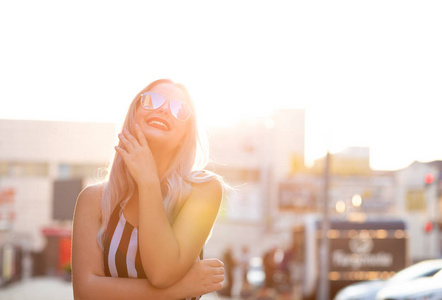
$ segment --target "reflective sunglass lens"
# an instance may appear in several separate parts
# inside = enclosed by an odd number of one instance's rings
[[[141,104],[143,107],[144,108],[148,109],[152,109],[153,107],[151,96],[152,95],[147,94],[143,94],[141,98]]]
[[[141,99],[141,105],[146,109],[156,109],[162,106],[166,100],[163,96],[158,94],[152,93],[146,92],[148,93],[144,93]]]
[[[191,111],[190,107],[186,103],[179,101],[175,100],[171,100],[170,103],[170,109],[175,118],[177,118],[179,120],[183,121],[187,120],[190,116],[191,115]]]

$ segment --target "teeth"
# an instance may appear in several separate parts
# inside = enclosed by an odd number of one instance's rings
[[[153,120],[149,122],[149,126],[151,124],[156,124],[161,126],[167,129],[168,129],[167,125],[161,122],[156,120]]]

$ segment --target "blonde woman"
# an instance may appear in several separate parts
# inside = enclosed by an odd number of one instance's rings
[[[169,80],[156,80],[136,95],[129,108],[119,139],[119,145],[115,147],[116,153],[106,182],[85,188],[78,197],[74,218],[72,255],[74,299],[172,299],[191,298],[221,289],[224,276],[223,263],[216,259],[199,259],[203,247],[209,235],[219,210],[225,184],[218,175],[203,170],[207,161],[201,158],[201,147],[193,105],[185,88]]]

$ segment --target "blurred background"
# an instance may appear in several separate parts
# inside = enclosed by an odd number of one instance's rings
[[[211,238],[206,247],[206,256],[223,258],[232,265],[232,282],[226,280],[224,289],[217,297],[245,297],[249,290],[256,297],[315,298],[325,286],[323,299],[331,298],[342,287],[361,280],[391,277],[398,271],[416,262],[441,257],[442,144],[439,139],[442,68],[442,41],[440,37],[442,5],[436,1],[307,1],[132,1],[123,3],[114,1],[35,1],[0,2],[0,180],[0,299],[26,299],[20,295],[38,280],[49,278],[58,282],[64,294],[56,299],[72,299],[70,283],[70,243],[73,211],[77,195],[84,187],[101,179],[114,153],[113,149],[129,104],[138,91],[157,78],[170,78],[185,85],[192,96],[202,128],[208,135],[213,162],[207,167],[221,175],[236,189],[225,198]],[[41,288],[44,299],[48,299],[47,290]]]

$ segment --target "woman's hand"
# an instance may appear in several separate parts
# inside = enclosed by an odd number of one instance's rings
[[[118,136],[120,140],[120,146],[116,146],[115,149],[122,157],[129,171],[133,178],[138,184],[149,181],[153,179],[158,179],[157,167],[150,148],[146,139],[138,124],[135,125],[136,139],[126,128]]]
[[[186,293],[186,297],[194,297],[213,292],[222,289],[222,283],[224,279],[224,266],[223,262],[217,259],[214,258],[210,259],[206,259],[197,261],[193,264],[191,268],[181,280],[177,282],[176,286],[182,288],[182,291]]]

